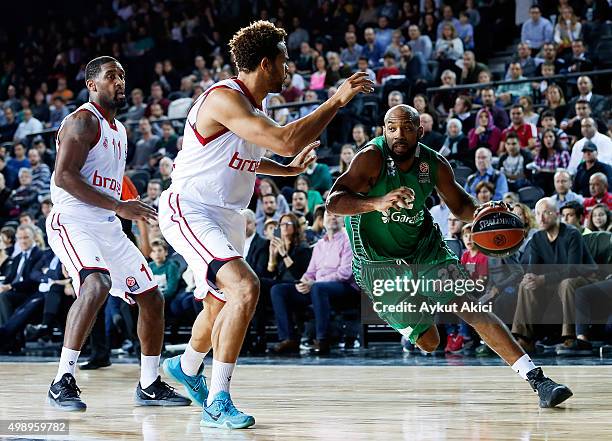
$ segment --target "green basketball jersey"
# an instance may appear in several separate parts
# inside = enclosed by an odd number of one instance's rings
[[[396,210],[392,208],[383,213],[377,211],[346,217],[345,221],[355,258],[367,261],[385,261],[401,259],[410,264],[434,264],[455,256],[445,245],[440,232],[425,204],[427,198],[431,195],[437,180],[439,154],[419,142],[416,149],[414,162],[410,170],[404,172],[398,169],[389,153],[384,136],[379,136],[369,143],[375,147],[383,154],[383,163],[378,180],[366,196],[371,197],[382,196],[402,186],[410,188],[415,192],[415,198],[412,208]]]

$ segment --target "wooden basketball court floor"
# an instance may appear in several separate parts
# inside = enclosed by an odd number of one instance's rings
[[[233,431],[199,428],[200,409],[196,406],[177,408],[134,407],[133,397],[139,366],[120,364],[99,371],[77,372],[77,379],[89,409],[84,413],[67,413],[54,410],[45,403],[47,389],[56,369],[56,363],[1,363],[0,368],[0,419],[48,420],[66,418],[70,420],[70,435],[54,436],[48,439],[95,440],[279,440],[522,440],[612,440],[612,366],[548,366],[544,370],[558,381],[569,384],[575,395],[558,409],[538,409],[536,393],[506,366],[344,366],[248,365],[238,366],[232,380],[232,395],[239,408],[252,413],[257,424],[249,430]],[[31,434],[21,439],[37,438]]]

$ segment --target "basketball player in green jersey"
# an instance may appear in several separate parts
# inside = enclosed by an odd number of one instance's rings
[[[338,215],[345,215],[347,229],[353,250],[353,272],[358,283],[370,298],[385,301],[385,296],[389,296],[388,304],[395,304],[402,300],[402,296],[392,292],[380,293],[380,285],[376,285],[382,275],[396,276],[398,270],[409,272],[412,279],[432,279],[450,274],[452,278],[468,277],[454,254],[446,247],[440,231],[425,205],[425,200],[435,189],[454,215],[467,222],[472,222],[479,205],[455,180],[453,172],[446,159],[418,141],[423,133],[417,110],[407,105],[397,105],[385,114],[383,136],[376,137],[356,155],[348,170],[334,183],[327,201],[328,210]],[[475,329],[486,343],[538,392],[541,407],[554,407],[573,395],[570,389],[547,378],[522,349],[499,318],[490,312],[472,311],[460,312],[465,303],[473,300],[469,296],[421,290],[409,301],[457,305],[452,311]],[[390,312],[388,307],[380,316],[424,351],[431,352],[438,346],[440,339],[433,321],[433,312]]]

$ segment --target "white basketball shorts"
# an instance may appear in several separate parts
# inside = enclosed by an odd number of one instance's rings
[[[81,281],[79,273],[83,270],[107,270],[110,275],[112,284],[110,294],[121,298],[130,304],[135,304],[130,294],[142,294],[158,288],[146,260],[139,250],[129,239],[122,230],[121,221],[116,217],[109,218],[96,222],[79,218],[71,214],[62,213],[54,208],[47,218],[46,223],[46,228],[49,244],[51,248],[68,270],[76,295],[80,294]]]
[[[227,301],[222,291],[218,289],[209,270],[209,266],[218,267],[225,262],[241,258],[244,246],[246,221],[242,215],[236,210],[207,205],[191,201],[183,195],[169,189],[162,193],[159,200],[159,226],[164,237],[171,246],[182,256],[193,271],[196,284],[194,295],[199,301],[209,294],[221,301]]]

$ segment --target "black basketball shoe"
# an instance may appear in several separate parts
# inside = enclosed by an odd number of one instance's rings
[[[87,407],[85,403],[81,401],[80,396],[81,391],[76,384],[76,381],[73,375],[69,373],[65,373],[62,377],[60,381],[56,383],[52,383],[48,392],[48,403],[53,407],[65,411],[85,411]]]
[[[135,400],[136,404],[144,406],[188,406],[191,404],[191,400],[177,393],[173,387],[162,381],[159,375],[156,380],[151,385],[144,389],[138,384],[135,395]]]
[[[566,386],[555,382],[544,375],[542,369],[538,367],[538,368],[532,370],[527,373],[527,380],[534,391],[538,393],[540,399],[539,406],[542,408],[549,408],[554,407],[568,399],[573,395],[572,391]]]

